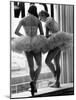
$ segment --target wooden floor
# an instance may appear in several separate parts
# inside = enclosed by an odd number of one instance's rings
[[[73,83],[68,83],[66,84],[61,84],[60,88],[52,88],[51,86],[44,88],[38,89],[38,91],[35,95],[35,97],[42,97],[53,96],[66,95],[73,95],[74,93],[74,88]],[[11,98],[27,98],[32,97],[30,91],[26,91],[24,92],[13,94],[11,94]]]

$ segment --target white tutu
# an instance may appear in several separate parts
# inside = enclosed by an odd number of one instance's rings
[[[31,52],[29,51],[40,52],[42,49],[43,51],[41,52],[47,52],[46,49],[48,45],[47,46],[48,43],[47,38],[45,36],[39,35],[37,36],[32,37],[26,36],[28,37],[22,36],[18,38],[13,39],[12,43],[11,41],[11,46],[12,50],[16,52],[21,53],[24,51]]]
[[[12,50],[16,52],[21,53],[24,51],[30,52],[31,51],[38,52],[42,51],[41,52],[45,53],[50,50],[52,50],[57,47],[58,47],[62,50],[70,47],[73,46],[73,34],[71,33],[62,32],[58,32],[58,33],[52,35],[48,38],[47,38],[44,36],[40,35],[32,37],[26,36],[28,37],[22,36],[20,37],[12,40],[11,45]]]
[[[39,36],[34,37],[32,43],[32,48],[34,49],[31,49],[35,52],[40,52],[40,51],[44,53],[48,51],[48,41],[46,37],[42,35],[37,35]]]
[[[24,39],[26,38],[23,36],[20,37],[16,38],[12,40],[11,45],[12,50],[19,53],[23,52],[23,50],[25,50],[30,51],[31,49],[31,45],[30,42],[31,44],[30,39],[32,38],[28,37],[25,37],[28,39]]]
[[[62,50],[70,47],[73,46],[73,34],[72,33],[62,32],[57,32],[57,33],[49,37],[48,39],[49,43],[48,41],[49,49],[52,49],[58,47]]]

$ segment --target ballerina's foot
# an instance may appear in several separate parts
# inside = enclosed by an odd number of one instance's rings
[[[59,88],[60,86],[60,82],[56,82],[53,86],[52,84],[51,87],[55,88]]]
[[[50,86],[55,83],[51,81],[49,81],[48,86]]]
[[[36,83],[32,81],[30,84],[31,88],[31,93],[34,98],[34,94],[37,93]]]
[[[34,93],[31,89],[31,96],[34,97]]]

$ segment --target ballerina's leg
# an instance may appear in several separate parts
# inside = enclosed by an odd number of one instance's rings
[[[25,52],[26,54],[27,59],[30,71],[30,76],[32,80],[30,83],[31,91],[32,96],[34,96],[34,93],[37,92],[36,86],[36,82],[34,82],[35,73],[34,68],[34,63],[33,59],[34,55],[33,51],[29,52]]]
[[[35,72],[34,77],[34,81],[35,83],[38,79],[38,77],[40,73],[42,65],[41,63],[42,61],[42,56],[41,52],[37,52],[39,53],[34,54],[34,56],[36,63],[38,67]]]
[[[32,82],[31,83],[32,88],[33,87],[32,91],[33,89],[32,93],[35,94],[33,93],[37,92],[36,82],[37,82],[39,74],[40,74],[41,68],[41,63],[42,57],[41,52],[37,53],[34,53],[33,51],[33,55],[35,59],[36,63],[38,67],[34,73],[34,77]]]
[[[54,75],[55,77],[55,71],[56,73],[55,69],[54,64],[51,62],[57,54],[60,49],[59,48],[55,48],[55,49],[49,51],[47,56],[45,62],[48,66]]]
[[[56,56],[55,56],[54,60],[56,67],[56,84],[55,82],[56,87],[59,87],[60,85],[60,64],[59,63],[61,52],[60,50]]]
[[[34,78],[34,64],[32,52],[25,52],[28,63],[30,72],[30,76],[33,81]]]

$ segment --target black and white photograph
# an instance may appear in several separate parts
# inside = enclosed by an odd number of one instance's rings
[[[36,2],[14,1],[10,1],[10,97],[11,99],[26,98],[50,97],[59,96],[74,95],[74,5],[72,4],[59,4],[48,2],[50,3]]]

